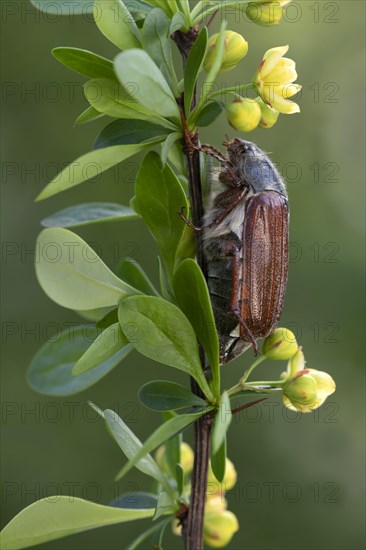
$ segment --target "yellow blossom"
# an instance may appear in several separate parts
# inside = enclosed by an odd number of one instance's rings
[[[263,101],[272,108],[284,114],[291,114],[300,112],[299,106],[295,103],[288,99],[293,96],[301,90],[301,86],[293,83],[298,77],[295,67],[295,61],[283,57],[287,52],[290,46],[283,46],[270,49],[265,53],[256,73],[253,79],[254,84]]]
[[[283,400],[286,407],[292,410],[306,413],[311,412],[319,407],[325,402],[326,398],[334,392],[336,388],[335,382],[330,375],[324,372],[313,369],[304,369],[288,380],[284,387],[284,393]]]

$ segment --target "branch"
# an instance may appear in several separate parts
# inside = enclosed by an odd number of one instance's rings
[[[189,511],[182,522],[184,542],[186,550],[203,550],[203,528],[206,497],[208,468],[210,453],[210,434],[212,419],[211,415],[206,415],[195,423],[195,438],[194,461],[192,476],[192,485]],[[182,119],[185,130],[183,142],[183,149],[187,162],[189,182],[189,192],[192,221],[194,225],[200,225],[204,212],[202,198],[200,155],[192,146],[199,146],[198,132],[193,134],[187,129],[183,108],[181,106]],[[175,32],[173,38],[181,53],[185,65],[189,52],[198,34],[197,29],[190,29],[189,33]],[[201,242],[202,237],[201,232],[195,231],[197,255],[197,261],[206,279],[207,276],[206,265]],[[195,381],[191,378],[191,386],[193,393],[202,397],[202,394]],[[200,347],[200,354],[202,369],[205,370],[205,359],[202,347]],[[194,92],[192,108],[196,105],[196,91]]]

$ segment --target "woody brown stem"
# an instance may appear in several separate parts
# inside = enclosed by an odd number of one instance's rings
[[[187,514],[182,522],[183,534],[186,550],[203,550],[203,530],[208,468],[210,453],[210,443],[211,417],[207,414],[195,423],[195,431],[194,463],[192,475],[192,485],[189,509]],[[188,171],[191,218],[194,226],[200,226],[204,212],[203,208],[201,178],[200,159],[199,152],[193,147],[199,147],[199,140],[198,133],[190,133],[187,127],[182,104],[182,100],[181,105],[182,120],[184,128],[183,149],[186,159]],[[181,53],[185,65],[189,52],[198,34],[197,29],[191,29],[188,33],[177,32],[172,36]],[[195,235],[197,251],[197,262],[206,278],[206,264],[202,248],[202,233],[195,230]],[[202,393],[196,382],[191,378],[191,387],[194,394],[203,397]],[[205,370],[205,359],[202,347],[200,347],[200,354],[202,369]],[[195,90],[192,107],[196,104],[196,92]]]

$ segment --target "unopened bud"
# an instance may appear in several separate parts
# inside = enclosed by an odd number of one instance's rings
[[[249,132],[257,128],[261,118],[261,110],[258,104],[258,102],[252,99],[239,99],[239,98],[227,105],[226,110],[227,118],[229,123],[234,129],[245,132]]]
[[[219,495],[233,488],[237,480],[237,473],[234,465],[231,460],[227,458],[226,460],[224,480],[220,483],[215,477],[210,464],[209,468],[208,477],[208,496],[213,497]]]
[[[275,360],[289,360],[295,355],[298,350],[298,345],[294,334],[289,330],[285,328],[277,328],[272,334],[265,339],[263,347],[263,353],[268,359]]]
[[[248,44],[242,35],[233,31],[225,31],[224,48],[224,52],[220,72],[228,71],[236,67],[240,61],[244,58],[248,51]],[[208,42],[208,49],[204,63],[204,67],[207,73],[211,69],[216,57],[216,45],[219,33],[212,35]]]
[[[328,396],[332,394],[336,388],[335,382],[330,375],[322,371],[318,371],[314,369],[305,369],[298,372],[294,378],[288,380],[284,387],[284,394],[283,398],[285,406],[289,409],[306,413],[311,412],[322,405]]]
[[[189,474],[193,468],[194,455],[193,451],[190,446],[186,442],[182,442],[180,446],[180,463],[182,467],[185,474]],[[157,449],[155,456],[155,460],[162,470],[168,473],[169,472],[169,468],[166,455],[166,450],[164,445]]]
[[[249,3],[246,9],[246,14],[249,19],[257,24],[264,26],[270,26],[279,24],[283,18],[284,8],[291,0],[261,0]]]
[[[228,545],[234,535],[239,529],[239,524],[237,518],[232,512],[226,510],[219,512],[213,512],[205,515],[204,524],[204,542],[209,546],[215,548],[221,548]]]

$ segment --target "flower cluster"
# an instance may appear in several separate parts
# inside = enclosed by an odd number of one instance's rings
[[[234,535],[239,529],[239,523],[237,518],[232,512],[227,509],[228,505],[224,494],[235,486],[237,478],[237,474],[233,463],[228,459],[226,459],[225,475],[223,481],[219,482],[215,477],[210,464],[207,485],[204,525],[204,540],[205,544],[213,548],[221,548],[229,544]],[[180,448],[181,462],[187,481],[183,497],[190,494],[190,483],[188,477],[192,470],[194,454],[189,445],[182,441]],[[168,471],[165,446],[158,448],[155,458],[159,465],[163,470]],[[177,519],[173,521],[172,528],[174,534],[178,536],[182,535],[182,527],[180,521]]]
[[[244,97],[233,90],[227,89],[226,93],[236,96],[228,104],[226,108],[228,123],[238,131],[249,132],[258,127],[269,129],[274,126],[280,114],[292,114],[301,112],[299,105],[290,99],[301,90],[301,86],[295,83],[297,78],[296,65],[292,59],[284,57],[290,46],[282,46],[272,48],[266,51],[251,82],[243,87],[255,90],[258,96],[254,98]],[[241,34],[231,31],[225,31],[224,52],[221,64],[221,71],[228,71],[235,68],[248,53],[248,43]],[[220,35],[216,34],[209,39],[208,49],[204,63],[205,70],[209,71],[213,66],[217,53],[217,43]],[[263,9],[264,2],[260,5]]]

